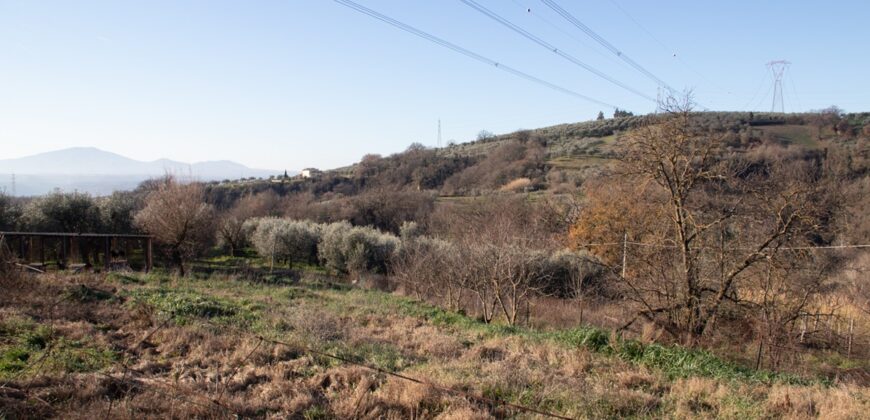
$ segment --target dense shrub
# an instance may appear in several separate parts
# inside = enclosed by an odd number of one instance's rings
[[[605,274],[603,267],[593,256],[581,251],[561,250],[549,255],[542,262],[540,269],[542,273],[541,278],[546,279],[546,284],[542,285],[542,292],[568,298],[578,298],[588,294],[600,285],[600,281]]]
[[[371,226],[375,228],[393,233],[398,233],[402,223],[410,221],[425,222],[434,208],[434,197],[430,194],[424,192],[409,190],[396,191],[384,188],[379,188],[358,195],[350,199],[348,209],[345,213],[348,220],[353,224],[359,226]]]
[[[409,241],[421,236],[423,234],[423,230],[422,226],[418,223],[414,221],[406,221],[402,223],[399,229],[399,237],[405,242]]]
[[[7,231],[15,230],[21,217],[21,207],[15,202],[14,198],[1,192],[0,193],[0,230]]]
[[[389,263],[391,259],[400,248],[400,241],[396,236],[384,233],[369,227],[355,227],[346,222],[339,222],[323,226],[322,240],[318,252],[319,257],[326,267],[335,272],[342,273],[373,273],[386,274],[389,270]]]
[[[442,191],[448,194],[469,194],[478,191],[498,189],[516,178],[529,178],[529,184],[542,180],[545,174],[545,147],[539,142],[529,141],[525,143],[518,141],[511,141],[503,143],[490,152],[480,162],[457,173],[446,180]]]
[[[99,199],[98,204],[103,222],[104,231],[112,233],[132,233],[138,231],[134,225],[134,214],[144,206],[143,197],[128,191],[115,191],[111,195]]]
[[[245,223],[243,230],[252,230],[250,235],[251,241],[260,256],[271,258],[272,262],[277,261],[312,263],[316,263],[318,245],[321,235],[321,226],[309,221],[300,221],[271,217],[267,218],[253,219]]]
[[[24,209],[23,219],[26,229],[34,231],[53,232],[69,232],[73,233],[88,232],[97,232],[103,229],[103,222],[100,209],[94,199],[88,194],[75,192],[67,193],[58,190],[45,196],[37,198],[26,205]]]

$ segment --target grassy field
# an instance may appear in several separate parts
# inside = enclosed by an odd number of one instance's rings
[[[31,277],[9,290],[0,310],[0,418],[189,418],[264,417],[288,418],[534,418],[540,416],[492,402],[503,401],[573,418],[655,417],[726,418],[789,417],[858,418],[870,410],[870,392],[865,388],[835,385],[821,380],[753,371],[723,361],[705,352],[620,339],[603,330],[584,328],[546,331],[486,324],[393,294],[351,287],[314,272],[295,280],[273,278],[267,283],[217,275],[182,278],[156,274],[62,274]],[[424,380],[462,393],[448,392],[388,375],[384,371]]]

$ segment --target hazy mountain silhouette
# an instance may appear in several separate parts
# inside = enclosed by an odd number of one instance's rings
[[[88,192],[95,194],[107,194],[119,189],[131,189],[143,180],[168,173],[204,181],[253,177],[265,177],[282,174],[284,171],[254,169],[235,162],[225,160],[200,162],[192,164],[164,159],[148,162],[132,159],[113,153],[90,147],[76,147],[14,159],[0,160],[0,189],[4,188],[8,194],[13,191],[12,174],[15,175],[15,195],[28,195],[43,194],[55,188]]]

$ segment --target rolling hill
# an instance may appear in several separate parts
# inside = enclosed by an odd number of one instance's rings
[[[85,147],[76,147],[14,159],[0,160],[0,188],[22,196],[42,194],[57,188],[65,190],[76,190],[99,195],[107,194],[120,189],[131,189],[143,180],[169,173],[205,181],[254,177],[266,177],[280,173],[279,171],[250,168],[238,163],[225,160],[187,163],[164,159],[147,162],[133,159],[95,148]],[[15,178],[15,184],[13,189],[12,180],[13,173]]]

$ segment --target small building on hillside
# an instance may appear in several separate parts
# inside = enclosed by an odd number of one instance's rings
[[[276,177],[274,176],[270,177],[271,182],[276,183],[283,183],[290,180],[290,177],[287,171],[285,170],[283,174]]]
[[[323,172],[318,169],[314,168],[306,168],[301,171],[301,174],[302,178],[314,178],[319,177],[322,173]]]

